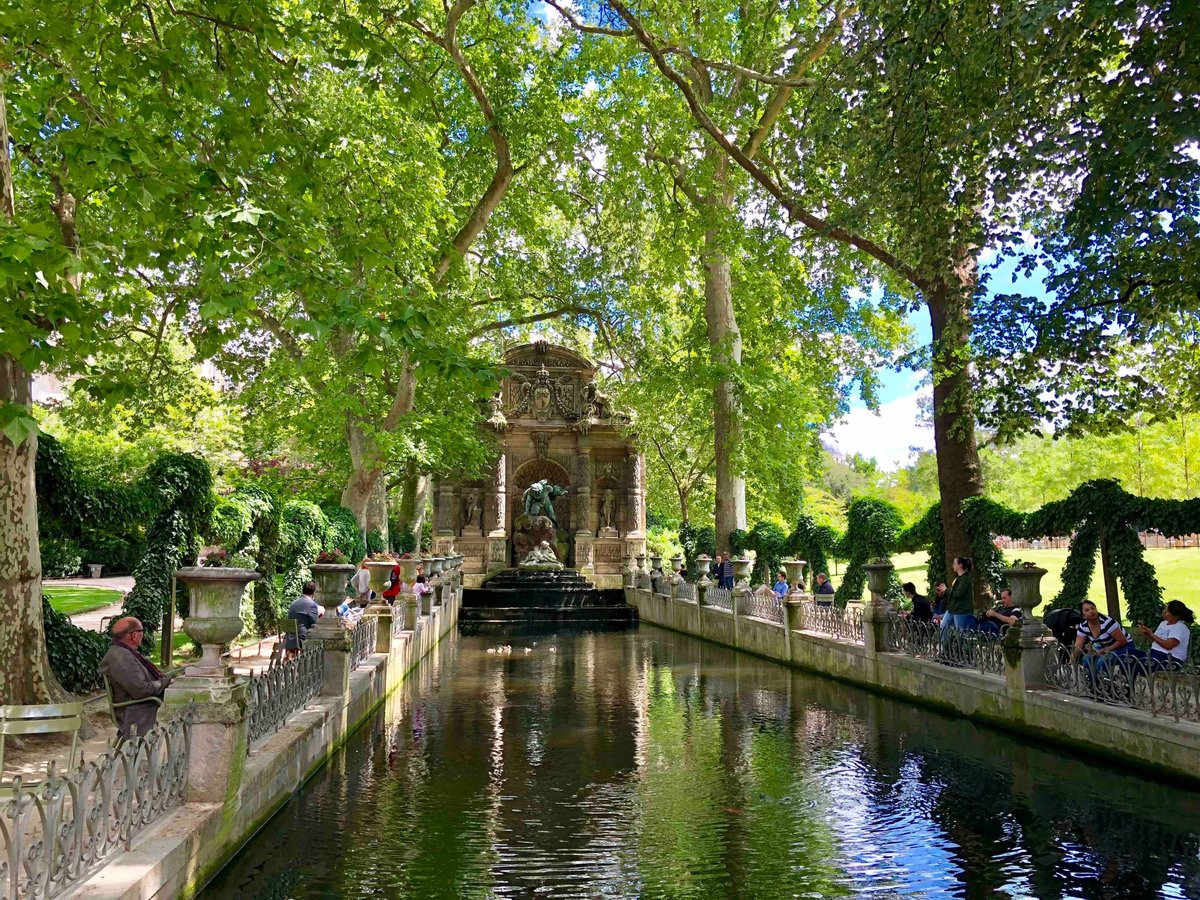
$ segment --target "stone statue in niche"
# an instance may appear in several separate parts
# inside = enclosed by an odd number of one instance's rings
[[[529,517],[545,516],[557,527],[558,523],[553,504],[554,499],[567,495],[567,490],[557,485],[550,484],[545,478],[531,484],[523,493],[524,514]]]
[[[601,496],[599,503],[598,518],[598,523],[601,530],[612,530],[614,527],[613,522],[615,511],[615,499],[612,489],[606,489]]]
[[[546,432],[533,432],[531,438],[535,452],[536,459],[546,459],[549,452],[550,435]]]
[[[463,513],[463,525],[464,529],[474,530],[477,528],[482,528],[481,517],[481,494],[479,490],[472,488],[464,502]]]

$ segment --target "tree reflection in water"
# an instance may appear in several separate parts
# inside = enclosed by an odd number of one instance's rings
[[[1182,786],[1159,783],[953,717],[938,714],[643,625],[639,632],[544,637],[530,654],[488,655],[486,638],[447,643],[366,730],[353,739],[210,886],[210,897],[478,897],[510,895],[657,897],[836,897],[888,892],[921,897],[1101,897],[1200,896],[1200,796]]]

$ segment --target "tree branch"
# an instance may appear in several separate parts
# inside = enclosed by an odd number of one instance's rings
[[[292,333],[290,333],[280,320],[264,309],[258,308],[253,311],[253,315],[258,319],[279,342],[282,347],[295,362],[299,363],[303,361],[305,357],[304,349]]]
[[[470,333],[467,338],[475,338],[492,331],[501,330],[505,328],[534,323],[570,314],[592,316],[596,316],[595,312],[589,308],[577,305],[568,305],[544,312],[527,316],[493,322]]]
[[[930,281],[922,276],[915,268],[875,242],[851,230],[835,225],[807,209],[729,139],[707,114],[684,76],[668,63],[663,52],[621,0],[610,0],[610,5],[629,23],[663,75],[680,89],[695,120],[716,144],[722,149],[786,210],[793,220],[829,239],[853,246],[899,274],[920,290],[925,291],[930,287]]]

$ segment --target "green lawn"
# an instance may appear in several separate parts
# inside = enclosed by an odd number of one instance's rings
[[[1145,559],[1155,568],[1157,577],[1164,590],[1164,599],[1179,599],[1194,610],[1200,611],[1200,548],[1177,549],[1152,548],[1145,551]],[[1033,562],[1049,570],[1041,582],[1043,600],[1047,602],[1057,595],[1062,586],[1061,573],[1068,554],[1068,550],[1019,550],[1006,552],[1006,559]],[[927,554],[923,553],[897,554],[892,560],[901,581],[913,581],[921,591],[925,589],[925,569]],[[1098,558],[1088,596],[1104,607],[1105,595]],[[834,575],[835,584],[841,579]]]
[[[69,586],[54,586],[43,588],[53,608],[68,615],[84,613],[121,602],[122,596],[121,592],[113,589]]]

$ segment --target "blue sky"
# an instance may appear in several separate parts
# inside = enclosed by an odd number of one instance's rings
[[[907,370],[899,372],[887,370],[881,374],[878,412],[871,412],[858,398],[852,402],[850,412],[829,431],[828,438],[844,454],[860,453],[864,456],[876,458],[883,469],[892,470],[906,465],[912,458],[911,448],[933,449],[932,429],[918,424],[918,402],[922,391],[928,393],[931,389],[928,384],[920,386],[927,372]],[[1031,276],[1019,275],[1013,278],[1017,260],[1006,258],[988,269],[991,273],[988,289],[1005,293],[1018,292],[1050,299],[1042,280],[1045,273],[1040,269]],[[928,314],[923,308],[909,316],[918,343],[929,344],[931,334]]]

